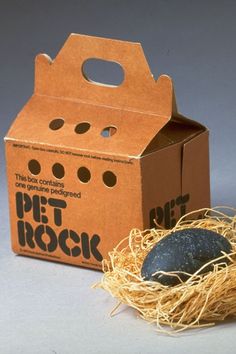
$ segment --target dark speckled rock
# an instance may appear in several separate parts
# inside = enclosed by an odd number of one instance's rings
[[[150,280],[159,282],[164,285],[174,286],[180,282],[176,276],[171,276],[155,273],[160,271],[171,272],[169,271],[185,272],[191,274],[195,273],[199,269],[205,264],[214,259],[222,255],[221,251],[226,253],[230,253],[232,249],[228,240],[220,234],[209,230],[197,228],[192,228],[174,232],[166,236],[155,245],[146,257],[142,265],[141,274],[144,280]],[[182,273],[177,273],[183,282],[189,277]],[[204,271],[204,273],[211,270],[213,266],[209,266]],[[226,257],[223,261],[227,261]]]

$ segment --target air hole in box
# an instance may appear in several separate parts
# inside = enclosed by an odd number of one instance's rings
[[[87,183],[89,182],[91,178],[91,174],[88,168],[84,167],[80,167],[78,170],[77,175],[79,179],[82,183]]]
[[[58,118],[54,119],[50,122],[49,127],[50,129],[56,131],[54,130],[58,130],[63,127],[64,123],[64,120],[61,118]]]
[[[103,174],[103,180],[104,184],[108,187],[110,187],[110,188],[115,186],[117,182],[117,178],[115,174],[111,171],[105,171]]]
[[[62,165],[59,163],[55,163],[52,167],[52,172],[55,178],[56,177],[58,179],[62,179],[65,175],[65,171],[63,165]]]
[[[112,136],[117,132],[117,128],[114,126],[109,126],[105,128],[101,131],[101,135],[105,138],[111,137]]]
[[[79,134],[83,134],[85,133],[89,130],[91,125],[89,124],[91,123],[86,122],[82,122],[78,124],[77,124],[75,128],[75,133]]]
[[[31,174],[36,175],[38,175],[40,173],[41,169],[40,163],[36,160],[33,159],[29,161],[28,164],[28,168],[31,173]]]

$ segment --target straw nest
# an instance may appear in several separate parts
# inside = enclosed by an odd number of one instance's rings
[[[177,224],[172,230],[168,230],[160,228],[142,231],[134,228],[128,237],[121,241],[113,251],[109,253],[109,259],[103,261],[103,268],[104,274],[100,282],[95,286],[102,288],[118,299],[118,304],[112,312],[113,314],[120,304],[126,304],[136,309],[142,318],[156,325],[158,331],[170,333],[183,331],[188,328],[202,327],[212,325],[227,318],[235,318],[236,314],[236,216],[227,216],[219,208],[213,209],[202,209],[188,214],[181,218]],[[170,232],[192,227],[209,229],[219,233],[230,241],[233,251],[228,255],[222,254],[223,261],[214,266],[212,271],[203,274],[198,271],[184,282],[172,287],[165,286],[157,282],[143,280],[140,273],[144,258],[156,243]],[[201,212],[203,217],[197,220],[189,220],[195,215]],[[227,266],[225,262],[225,255],[229,261]],[[205,265],[202,269],[214,261]]]

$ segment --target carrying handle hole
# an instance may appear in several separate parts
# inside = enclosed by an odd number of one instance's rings
[[[121,65],[117,62],[100,59],[94,58],[90,58],[85,61],[82,66],[82,73],[84,78],[89,82],[96,85],[112,87],[118,87],[123,83],[124,79],[124,71]]]

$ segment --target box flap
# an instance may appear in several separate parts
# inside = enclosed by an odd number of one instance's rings
[[[164,148],[170,145],[179,143],[180,142],[184,143],[191,139],[195,136],[207,130],[204,126],[196,122],[178,114],[179,115],[172,116],[171,120],[166,124],[150,142],[146,147],[142,154],[142,156]]]
[[[88,103],[57,99],[52,97],[33,95],[18,116],[12,125],[5,139],[12,139],[24,142],[45,144],[55,146],[66,147],[86,151],[135,157],[141,155],[143,147],[147,146],[152,137],[156,135],[158,128],[152,115],[133,111],[128,111],[102,106],[92,105]],[[159,117],[159,128],[166,123],[165,118]],[[113,135],[107,136],[107,127],[115,130]]]
[[[173,88],[172,95],[172,115],[170,120],[162,127],[145,148],[142,153],[142,156],[149,154],[153,152],[161,149],[170,145],[180,142],[180,141],[185,142],[189,140],[193,137],[201,133],[202,132],[208,129],[200,123],[186,117],[179,113],[177,107],[175,93]]]
[[[71,34],[53,62],[46,54],[39,54],[36,58],[35,91],[36,94],[80,100],[94,104],[114,107],[122,109],[154,113],[161,116],[165,116],[167,120],[170,118],[172,107],[172,83],[170,78],[165,75],[160,76],[156,82],[151,73],[140,43],[136,43],[82,35],[76,34]],[[83,72],[83,64],[90,58],[95,58],[113,62],[120,64],[124,71],[124,80],[119,86],[101,85],[88,80]]]

